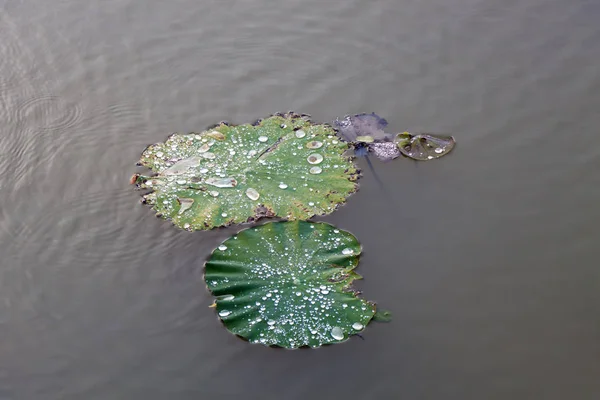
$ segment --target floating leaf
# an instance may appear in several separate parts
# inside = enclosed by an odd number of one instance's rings
[[[399,157],[401,153],[398,147],[395,143],[391,142],[381,142],[379,143],[373,143],[369,144],[369,150],[373,152],[377,158],[383,161],[389,161]]]
[[[344,139],[350,142],[356,142],[358,138],[370,137],[373,141],[391,140],[392,136],[384,132],[384,129],[388,124],[386,120],[373,113],[369,114],[364,113],[351,116],[347,114],[342,120],[336,119],[333,123],[333,125],[338,131]]]
[[[372,143],[375,141],[373,137],[371,136],[357,136],[356,138],[356,142],[368,143]]]
[[[317,347],[325,344],[342,342],[365,328],[376,313],[376,305],[358,297],[350,286],[353,281],[362,277],[353,271],[358,265],[361,246],[352,234],[325,223],[295,222],[274,222],[244,230],[222,243],[213,253],[205,265],[205,280],[208,288],[216,298],[216,312],[229,331],[254,343],[290,348],[306,346]]]
[[[455,144],[453,136],[443,136],[428,134],[413,135],[407,132],[398,134],[392,141],[393,135],[383,131],[388,122],[374,113],[369,114],[359,114],[352,116],[346,116],[341,120],[337,119],[332,123],[342,137],[353,144],[355,156],[366,156],[369,151],[373,152],[375,156],[384,161],[388,161],[396,158],[403,154],[408,157],[417,160],[429,160],[441,157],[451,151]],[[397,147],[391,144],[397,142]]]
[[[397,135],[395,140],[401,153],[410,158],[417,160],[429,160],[439,158],[449,153],[455,147],[455,139],[451,136],[447,136],[427,134],[421,134],[413,135],[405,132]]]
[[[143,201],[153,207],[158,215],[172,220],[175,225],[190,230],[201,230],[275,216],[290,219],[307,219],[315,215],[324,215],[330,213],[357,189],[356,179],[359,173],[352,161],[343,154],[349,147],[348,143],[338,140],[333,129],[328,125],[314,124],[304,116],[289,113],[272,116],[253,125],[248,124],[233,126],[223,123],[203,133],[173,134],[165,142],[152,145],[145,149],[138,164],[152,169],[156,174],[152,176],[138,175],[131,179],[138,187],[152,190],[143,196]]]

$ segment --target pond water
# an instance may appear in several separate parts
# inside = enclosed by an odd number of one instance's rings
[[[147,0],[31,1],[0,0],[0,395],[0,399],[289,399],[380,398],[425,399],[600,399],[600,101],[600,3],[592,0],[493,1],[489,0],[365,1]],[[341,209],[323,220],[355,233],[365,249],[358,271],[366,278],[357,285],[365,297],[394,312],[392,323],[370,325],[361,338],[316,350],[284,351],[249,344],[228,333],[217,319],[202,277],[202,266],[210,251],[239,227],[188,234],[155,217],[128,182],[144,146],[164,140],[169,133],[201,130],[224,119],[239,124],[287,109],[311,114],[316,122],[329,122],[346,114],[374,111],[388,120],[390,131],[424,131],[454,134],[459,144],[443,159],[420,163],[405,159],[373,164],[385,187],[383,191],[362,158],[361,189]]]

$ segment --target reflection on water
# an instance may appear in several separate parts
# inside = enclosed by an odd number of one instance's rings
[[[195,399],[209,396],[300,399],[353,395],[358,398],[484,399],[596,399],[600,395],[599,284],[596,211],[600,200],[599,170],[600,82],[600,8],[595,2],[546,0],[516,3],[484,1],[372,2],[263,1],[227,2],[134,2],[129,0],[44,2],[37,0],[0,4],[0,293],[0,399]],[[373,165],[389,193],[383,194],[362,158],[361,190],[326,220],[354,233],[364,246],[359,287],[394,314],[393,323],[372,325],[361,339],[313,351],[278,351],[250,345],[227,333],[215,316],[202,277],[202,265],[210,251],[237,228],[195,233],[180,232],[141,205],[127,182],[145,145],[164,140],[169,133],[199,130],[225,119],[238,124],[287,109],[309,113],[320,123],[346,115],[374,111],[388,120],[390,132],[441,132],[453,134],[461,144],[444,159],[419,164],[406,159]]]

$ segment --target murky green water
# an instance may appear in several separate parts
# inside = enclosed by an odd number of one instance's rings
[[[331,399],[345,397],[361,399],[597,399],[600,395],[600,224],[600,23],[600,3],[591,0],[506,2],[476,0],[303,2],[235,1],[26,1],[0,0],[0,387],[0,399]],[[365,278],[358,287],[394,314],[393,323],[368,326],[363,338],[313,351],[282,351],[248,344],[229,334],[217,320],[202,278],[202,265],[211,250],[236,229],[191,233],[181,232],[138,203],[139,195],[127,184],[142,149],[176,131],[200,130],[223,119],[239,124],[288,109],[312,114],[315,121],[326,122],[349,113],[375,111],[389,121],[391,131],[426,131],[454,134],[459,142],[452,154],[439,160],[419,164],[405,159],[374,165],[387,190],[383,192],[362,159],[361,189],[341,210],[324,219],[354,233],[366,249],[358,270]]]

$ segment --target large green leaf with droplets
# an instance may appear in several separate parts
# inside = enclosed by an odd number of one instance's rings
[[[149,168],[155,172],[153,176],[135,175],[132,182],[142,189],[151,189],[142,200],[153,207],[159,216],[170,219],[177,226],[190,230],[207,229],[255,220],[262,217],[278,217],[294,220],[330,213],[357,189],[358,172],[351,159],[343,154],[350,146],[335,136],[335,132],[329,125],[315,124],[303,116],[290,113],[271,116],[254,125],[248,124],[233,126],[224,123],[202,133],[173,134],[165,142],[152,145],[145,149],[138,164]]]
[[[254,343],[291,348],[306,346],[317,347],[326,344],[341,342],[362,331],[374,316],[376,308],[374,304],[358,297],[350,286],[353,281],[362,277],[353,271],[358,265],[361,246],[352,234],[325,223],[295,222],[273,222],[244,230],[226,240],[214,251],[205,265],[205,280],[208,288],[216,297],[215,306],[217,314],[229,331]]]

